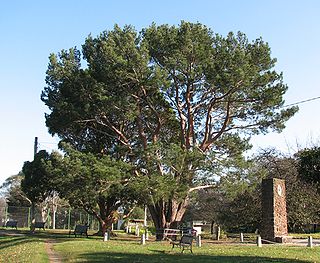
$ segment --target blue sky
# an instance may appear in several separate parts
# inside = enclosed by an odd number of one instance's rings
[[[225,35],[230,31],[242,31],[252,40],[261,37],[270,44],[273,56],[278,59],[277,70],[284,72],[284,79],[290,88],[284,98],[288,104],[311,98],[320,96],[320,1],[316,0],[295,1],[279,0],[264,1],[252,0],[233,1],[203,0],[170,0],[154,1],[150,0],[122,1],[75,0],[35,1],[12,0],[0,2],[0,53],[1,57],[0,70],[0,118],[1,122],[0,139],[0,185],[8,176],[19,173],[24,161],[32,160],[34,137],[39,137],[40,149],[52,150],[56,148],[57,139],[52,138],[48,133],[45,125],[44,112],[48,111],[40,99],[40,95],[45,85],[44,81],[49,55],[74,46],[80,47],[89,34],[95,36],[104,30],[111,30],[116,22],[121,26],[128,24],[134,25],[138,31],[154,22],[158,24],[179,24],[181,20],[203,23],[219,34]],[[318,143],[320,136],[320,99],[300,104],[300,110],[287,124],[287,128],[280,134],[271,134],[253,138],[254,150],[263,147],[273,146],[285,152],[297,150],[297,143],[302,147],[312,143]]]

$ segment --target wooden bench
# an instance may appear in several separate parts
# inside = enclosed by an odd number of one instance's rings
[[[33,228],[34,226],[34,229],[38,228],[40,230],[41,229],[45,230],[45,223],[47,222],[36,222],[38,221],[35,222]]]
[[[191,235],[183,235],[179,241],[173,241],[169,242],[173,245],[172,249],[176,246],[180,247],[181,251],[182,254],[186,248],[187,249],[191,251],[191,253],[193,253],[192,249],[192,245],[194,237]]]
[[[88,226],[86,225],[76,225],[74,230],[72,231],[71,229],[69,232],[69,238],[72,233],[76,238],[77,236],[78,235],[86,235],[87,239],[88,237]]]
[[[14,220],[10,221],[10,220],[6,222],[5,227],[8,228],[6,227],[16,228],[17,230],[17,223],[19,222],[15,221],[12,221]]]

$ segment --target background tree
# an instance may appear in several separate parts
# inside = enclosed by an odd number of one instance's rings
[[[35,205],[43,203],[47,197],[51,196],[54,192],[54,188],[52,183],[53,181],[51,177],[52,173],[48,170],[46,164],[49,160],[50,156],[44,149],[35,154],[33,161],[26,161],[23,166],[22,170],[24,177],[21,182],[21,188],[31,202],[31,218],[33,222],[35,219]],[[44,216],[45,212],[43,209],[42,217]],[[41,219],[44,220],[46,219],[44,218]]]
[[[201,221],[205,221],[211,224],[210,230],[212,235],[214,232],[214,226],[222,224],[219,219],[222,207],[224,206],[225,200],[225,196],[220,192],[218,187],[214,188],[200,189],[199,191],[195,192],[194,196],[190,196],[190,202],[186,210],[186,212],[183,218],[183,222]]]
[[[1,191],[6,200],[7,205],[10,206],[24,207],[28,207],[32,204],[30,200],[22,190],[21,187],[21,182],[25,175],[21,172],[16,175],[13,175],[7,178],[0,188]]]
[[[51,112],[46,115],[46,123],[51,133],[59,135],[63,140],[71,142],[81,150],[95,151],[102,150],[136,166],[135,175],[138,182],[144,182],[145,188],[146,200],[156,228],[174,227],[181,221],[189,201],[190,193],[202,187],[198,184],[209,181],[207,168],[215,165],[230,155],[240,154],[248,148],[248,141],[251,134],[265,133],[271,130],[281,131],[284,127],[284,123],[296,112],[298,108],[281,109],[284,102],[282,97],[287,89],[282,80],[282,75],[273,70],[276,60],[272,58],[269,46],[260,38],[250,43],[243,33],[234,34],[230,33],[224,38],[199,23],[195,24],[183,22],[178,27],[165,25],[145,28],[139,36],[132,27],[127,26],[122,29],[115,25],[114,31],[106,31],[96,38],[89,36],[82,48],[83,56],[88,67],[81,69],[81,52],[75,48],[51,56],[46,78],[47,86],[44,90],[41,97]]]
[[[191,199],[187,212],[188,218],[194,220],[204,220],[211,223],[211,232],[214,233],[214,226],[218,225],[222,227],[227,231],[255,231],[259,226],[261,218],[261,190],[261,179],[266,176],[266,172],[262,169],[257,167],[255,160],[250,159],[246,160],[242,158],[233,158],[225,161],[221,170],[216,172],[220,179],[214,188],[202,189],[196,194],[194,199]]]
[[[129,182],[130,174],[132,169],[130,165],[124,162],[115,160],[106,155],[101,154],[98,156],[91,153],[85,153],[75,150],[64,144],[63,149],[67,152],[64,157],[57,153],[52,153],[48,165],[48,169],[55,177],[54,184],[59,196],[67,200],[72,207],[78,208],[82,208],[91,215],[95,216],[100,224],[101,235],[105,233],[107,229],[111,230],[111,226],[114,222],[117,216],[117,210],[121,205],[125,206],[127,203],[134,202],[132,195],[133,191],[130,187]]]
[[[296,156],[298,159],[298,170],[301,180],[317,185],[318,189],[320,190],[319,185],[320,187],[320,147],[312,147],[312,148],[301,150],[297,152]]]
[[[317,188],[314,184],[303,180],[298,172],[299,168],[299,160],[296,155],[292,156],[286,156],[272,149],[266,149],[250,159],[245,166],[241,165],[237,167],[234,165],[227,175],[223,176],[214,189],[205,189],[199,192],[197,197],[192,200],[187,215],[192,218],[214,222],[220,225],[227,231],[248,231],[252,232],[259,228],[261,221],[261,183],[263,178],[277,178],[284,179],[286,184],[287,211],[289,232],[307,231],[306,225],[319,222],[320,201],[318,197]]]

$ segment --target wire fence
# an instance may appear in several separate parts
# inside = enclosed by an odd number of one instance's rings
[[[90,230],[99,230],[99,223],[97,219],[87,213],[83,210],[79,209],[64,208],[62,207],[57,209],[55,213],[49,209],[44,210],[40,207],[36,207],[34,217],[36,221],[46,222],[45,227],[53,229],[74,229],[75,225],[80,224],[84,224],[88,225]],[[4,226],[7,221],[17,221],[17,228],[26,228],[30,227],[31,221],[31,209],[32,208],[28,207],[1,206],[0,207],[0,225]]]

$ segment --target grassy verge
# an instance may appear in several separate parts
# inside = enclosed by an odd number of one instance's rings
[[[280,262],[284,263],[315,262],[320,262],[320,247],[313,248],[299,247],[290,247],[277,245],[275,246],[266,246],[259,248],[253,245],[236,245],[214,244],[207,243],[200,248],[195,247],[192,254],[188,251],[183,254],[177,249],[171,250],[171,246],[166,242],[149,242],[145,246],[139,245],[137,241],[127,241],[123,240],[119,241],[115,240],[104,242],[100,240],[84,240],[70,241],[54,245],[56,250],[64,257],[65,262],[110,262],[121,263],[164,262],[168,263],[187,262],[201,262],[205,263],[220,262]]]
[[[303,234],[301,234],[303,233],[290,233],[289,236],[291,236],[296,239],[306,239],[310,236],[312,236],[314,240],[315,239],[320,239],[320,233]]]
[[[36,262],[49,262],[47,254],[45,248],[43,239],[35,237],[19,236],[0,236],[0,262],[5,263]]]
[[[45,240],[49,239],[54,240],[53,249],[63,258],[63,262],[67,263],[74,262],[97,262],[132,263],[155,262],[175,263],[180,262],[186,263],[191,262],[203,263],[246,262],[272,262],[291,263],[314,262],[320,262],[320,246],[312,248],[287,246],[281,245],[264,245],[260,248],[253,244],[235,244],[223,241],[219,243],[209,240],[203,240],[203,246],[200,248],[194,246],[192,255],[188,250],[182,255],[177,247],[173,250],[168,242],[159,242],[149,241],[143,246],[139,244],[139,238],[120,233],[112,241],[103,242],[101,237],[79,238],[68,237],[68,232],[64,231],[53,231],[48,230],[36,232],[34,235],[29,235],[27,231],[11,231],[9,232],[18,236],[2,236],[0,231],[0,262],[26,262],[45,263],[49,262],[45,247]]]

